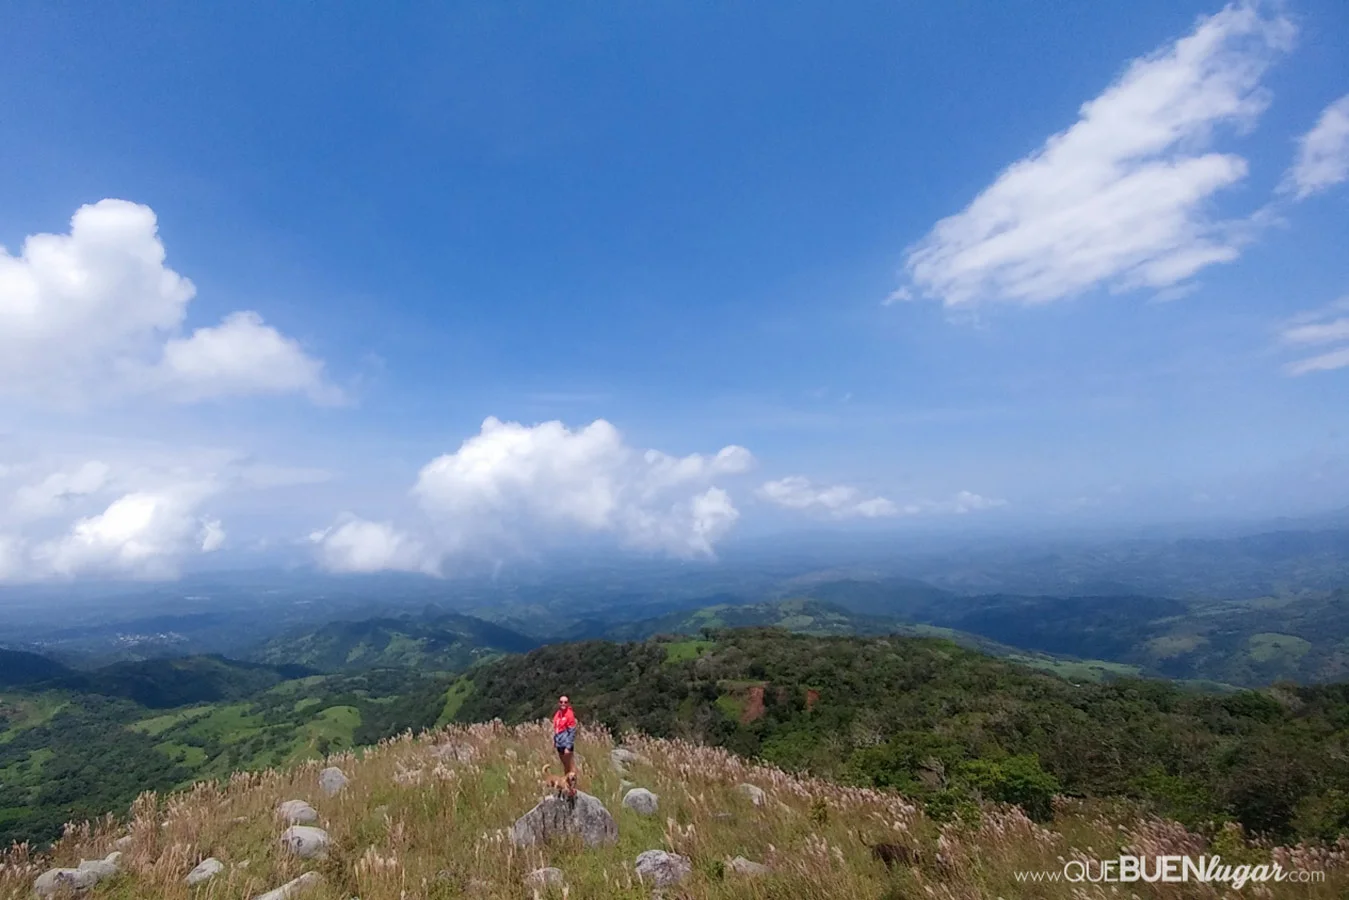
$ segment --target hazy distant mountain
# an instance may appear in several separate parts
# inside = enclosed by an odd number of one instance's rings
[[[811,597],[861,615],[887,617],[915,625],[937,626],[1026,651],[1119,663],[1158,676],[1256,686],[1283,679],[1304,682],[1336,681],[1349,677],[1349,590],[1326,591],[1238,600],[1200,599],[1185,600],[1138,595],[1036,596],[1001,594],[966,596],[923,591],[907,580],[866,582],[852,579],[816,584],[805,591]]]
[[[428,618],[401,617],[332,622],[314,629],[298,631],[270,640],[248,655],[259,662],[299,664],[326,672],[349,671],[390,667],[408,667],[426,671],[458,671],[485,657],[501,653],[525,652],[539,645],[538,641],[513,630],[472,616],[443,614]]]
[[[1133,594],[1189,598],[1249,598],[1306,590],[1332,590],[1349,584],[1349,527],[1290,528],[1237,536],[1085,541],[1033,541],[966,548],[956,552],[934,553],[895,562],[891,569],[936,586],[962,594],[998,593],[1048,595]]]
[[[773,602],[738,605],[720,604],[615,626],[606,631],[605,637],[612,640],[642,640],[658,634],[697,634],[706,629],[753,627],[774,627],[805,634],[820,635],[884,634],[896,631],[900,624],[893,620],[854,614],[839,606],[811,599],[799,598]]]

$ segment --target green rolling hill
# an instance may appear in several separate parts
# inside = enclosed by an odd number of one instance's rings
[[[0,648],[0,689],[26,686],[75,674],[69,668],[49,658],[33,653]]]
[[[525,652],[538,646],[539,642],[516,631],[475,617],[452,614],[438,614],[430,617],[407,616],[331,622],[314,629],[304,629],[270,640],[249,654],[250,658],[262,663],[302,665],[324,672],[351,672],[377,668],[407,668],[425,671],[457,671],[497,654]]]

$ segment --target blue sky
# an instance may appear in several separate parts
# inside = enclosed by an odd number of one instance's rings
[[[589,532],[637,552],[709,557],[728,534],[829,524],[912,527],[960,516],[1016,524],[1295,514],[1349,504],[1349,307],[1335,305],[1349,294],[1349,185],[1349,9],[1331,0],[1280,4],[1159,3],[474,5],[124,4],[83,8],[15,4],[0,35],[0,247],[0,417],[0,578],[171,574],[196,553],[291,546],[340,571],[398,568],[451,574],[462,557],[508,555]]]

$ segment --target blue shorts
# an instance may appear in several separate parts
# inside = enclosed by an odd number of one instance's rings
[[[557,750],[574,750],[576,727],[572,727],[560,732],[555,733],[554,738],[554,745]]]

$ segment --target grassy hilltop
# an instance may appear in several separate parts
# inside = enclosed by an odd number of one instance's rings
[[[70,829],[48,859],[36,860],[17,847],[0,866],[0,899],[28,897],[35,875],[46,866],[105,856],[122,837],[122,872],[89,892],[91,898],[249,899],[312,870],[320,876],[305,900],[434,900],[546,896],[524,885],[527,874],[545,865],[561,869],[567,886],[551,896],[648,899],[653,890],[635,879],[634,860],[643,850],[664,849],[688,857],[693,873],[666,897],[824,900],[828,898],[979,900],[986,898],[1207,898],[1244,896],[1338,898],[1349,884],[1348,842],[1335,849],[1247,844],[1233,828],[1207,840],[1173,823],[1139,816],[1123,805],[1059,800],[1051,826],[1037,825],[1015,808],[990,805],[941,825],[899,794],[836,785],[750,764],[724,751],[683,742],[635,738],[625,744],[647,760],[631,764],[626,777],[660,796],[660,810],[648,818],[620,806],[620,775],[609,766],[610,739],[587,731],[578,744],[583,789],[601,799],[619,822],[619,842],[613,847],[589,850],[564,840],[536,848],[513,848],[507,829],[540,799],[539,768],[552,757],[545,726],[488,724],[445,729],[414,738],[409,734],[360,752],[328,758],[351,778],[346,790],[329,798],[318,789],[320,760],[197,786],[181,794],[140,797],[128,822],[105,821]],[[1325,871],[1324,883],[1271,885],[1228,894],[1197,885],[1131,885],[1119,893],[1106,886],[1032,882],[1017,872],[1061,872],[1066,859],[1094,859],[1123,852],[1145,855],[1219,853],[1233,864],[1277,861],[1286,869]],[[309,801],[334,842],[326,860],[303,861],[281,850],[275,806],[290,798]],[[859,842],[858,833],[872,841],[893,841],[921,852],[921,862],[889,872]],[[212,855],[225,867],[211,882],[189,889],[183,879],[200,860]],[[768,875],[743,876],[726,867],[738,855],[771,867]],[[736,786],[751,783],[766,792],[759,808]]]

